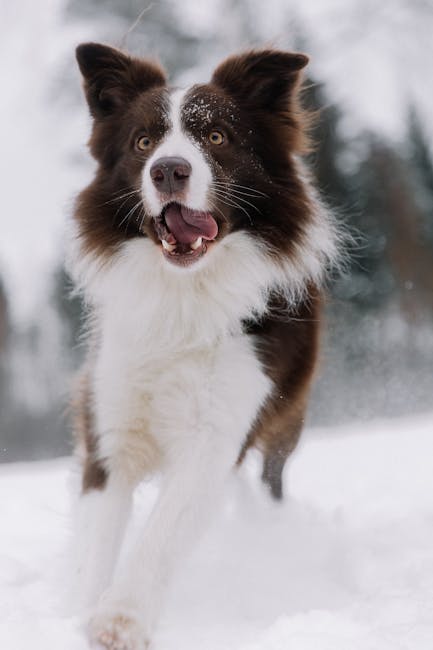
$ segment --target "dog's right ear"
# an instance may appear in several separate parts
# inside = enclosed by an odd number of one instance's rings
[[[76,50],[76,56],[80,70],[84,79],[84,89],[92,116],[96,118],[102,118],[111,114],[129,102],[141,92],[157,86],[164,86],[166,82],[166,77],[162,68],[156,63],[129,56],[114,48],[96,43],[85,43],[78,46]]]

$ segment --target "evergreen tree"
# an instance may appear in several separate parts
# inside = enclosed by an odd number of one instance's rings
[[[72,368],[76,368],[83,355],[83,351],[80,346],[81,333],[84,319],[84,307],[83,302],[79,296],[73,293],[73,283],[63,267],[58,267],[54,273],[53,282],[52,303],[58,317],[60,326],[62,330],[62,343],[64,347],[64,357],[69,360],[68,365]]]
[[[9,325],[7,299],[3,285],[0,278],[0,413],[4,413],[7,400],[7,378],[6,374],[7,370],[6,365],[7,344],[9,336]],[[2,425],[0,418],[0,420],[0,433]]]
[[[433,256],[433,165],[432,152],[428,145],[426,136],[417,113],[413,108],[409,113],[408,124],[407,161],[414,190],[414,196],[418,206],[423,215],[423,222],[422,235],[428,240]]]
[[[9,330],[8,307],[6,293],[2,282],[0,278],[0,356],[4,353],[6,349],[7,341]]]

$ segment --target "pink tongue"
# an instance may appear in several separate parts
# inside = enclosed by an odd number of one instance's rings
[[[170,204],[165,212],[165,220],[169,229],[172,233],[177,241],[181,243],[190,244],[194,242],[200,236],[208,240],[214,239],[218,233],[218,228],[217,224],[210,213],[197,211],[191,209],[177,204]]]

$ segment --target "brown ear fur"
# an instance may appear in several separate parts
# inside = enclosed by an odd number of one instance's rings
[[[157,63],[131,57],[114,48],[96,43],[85,43],[78,46],[76,50],[76,56],[79,67],[84,79],[84,89],[91,113],[97,119],[111,114],[118,108],[134,98],[138,93],[154,87],[166,85],[166,76],[162,68]]]
[[[217,67],[212,78],[212,82],[239,99],[244,101],[254,108],[269,110],[283,110],[287,108],[287,104],[299,79],[299,71],[307,65],[309,58],[303,54],[272,50],[253,50],[241,55],[230,57]]]

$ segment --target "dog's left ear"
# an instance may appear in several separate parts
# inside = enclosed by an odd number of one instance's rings
[[[76,56],[79,67],[84,79],[84,89],[92,116],[101,119],[111,114],[133,99],[138,93],[156,86],[163,86],[167,83],[165,73],[159,65],[153,62],[129,56],[117,49],[98,43],[85,43],[78,46],[76,50]]]
[[[217,67],[212,78],[212,82],[227,91],[232,95],[252,107],[267,110],[285,110],[298,83],[299,73],[307,64],[309,60],[306,55],[275,50],[250,51],[242,55],[230,57]]]

